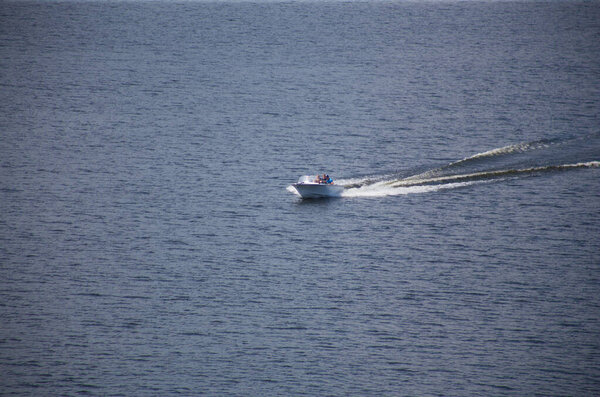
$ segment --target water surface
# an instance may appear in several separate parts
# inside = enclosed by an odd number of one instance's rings
[[[89,2],[1,2],[0,11],[0,390],[8,394],[173,395],[595,395],[600,391],[600,188],[599,177],[600,7],[598,2],[258,3]],[[286,189],[301,175],[326,172],[348,188],[340,199],[302,201]]]

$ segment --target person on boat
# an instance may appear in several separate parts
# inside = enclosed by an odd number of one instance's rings
[[[333,182],[332,178],[329,177],[329,175],[325,174],[321,175],[317,175],[315,180],[314,181],[315,183],[322,184],[332,184]]]

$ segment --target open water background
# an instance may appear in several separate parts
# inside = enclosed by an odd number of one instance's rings
[[[600,111],[600,2],[304,2],[300,3],[44,2],[1,1],[0,6],[0,394],[41,395],[504,395],[600,395]],[[350,187],[345,198],[303,201],[286,189],[301,175],[325,171]],[[416,174],[417,184],[401,185]]]

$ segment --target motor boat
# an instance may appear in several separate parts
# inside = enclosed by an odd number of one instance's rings
[[[318,176],[311,176],[305,175],[300,177],[297,183],[291,184],[303,199],[314,198],[336,197],[340,197],[344,189],[344,187],[340,185],[335,185],[333,181],[329,178],[326,180],[322,179]]]

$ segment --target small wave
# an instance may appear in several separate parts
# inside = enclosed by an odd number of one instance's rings
[[[472,160],[495,156],[516,153],[521,153],[533,150],[542,149],[548,147],[555,142],[548,140],[542,140],[533,142],[521,143],[515,144],[482,152],[450,164],[453,165],[463,163]]]

